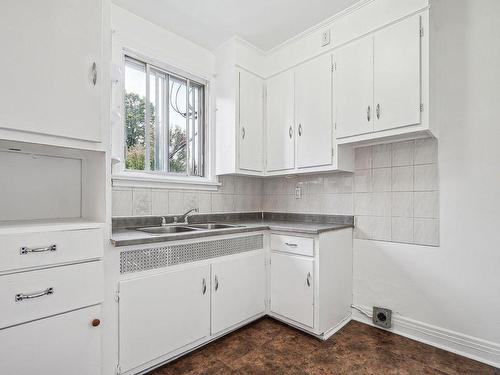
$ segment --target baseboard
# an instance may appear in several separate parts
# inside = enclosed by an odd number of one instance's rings
[[[349,314],[336,325],[334,327],[323,333],[320,338],[323,340],[326,340],[330,338],[330,337],[341,329],[352,320],[352,314]]]
[[[393,327],[388,331],[452,352],[495,367],[500,368],[500,344],[480,339],[453,331],[431,325],[402,316],[398,315],[392,315]],[[374,326],[371,319],[359,312],[353,309],[352,319],[364,323]],[[368,314],[372,314],[372,309],[365,306],[356,306]]]

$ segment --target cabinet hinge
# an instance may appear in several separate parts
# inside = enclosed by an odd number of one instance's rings
[[[119,302],[120,298],[119,294],[119,290],[118,289],[115,293],[115,301],[118,302]]]
[[[423,37],[424,35],[424,31],[423,27],[420,27],[420,37]]]
[[[122,373],[121,367],[118,363],[116,367],[116,374],[119,375]]]
[[[331,67],[331,70],[332,72],[337,70],[337,64],[338,63],[334,62]]]
[[[420,105],[420,111],[423,112],[424,110],[424,105],[422,102]]]

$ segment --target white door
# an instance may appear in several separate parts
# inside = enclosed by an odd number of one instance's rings
[[[234,259],[212,263],[212,335],[220,332],[257,315],[265,313],[265,257],[263,249]]]
[[[210,267],[206,265],[158,274],[120,282],[119,289],[120,293],[119,308],[119,359],[121,368],[124,372],[210,335]]]
[[[314,262],[313,258],[308,258],[292,255],[281,254],[273,252],[271,255],[271,312],[275,313],[284,317],[312,328],[314,324],[314,310],[313,301],[314,277],[313,270]]]
[[[420,55],[420,17],[418,15],[386,28],[375,34],[374,41],[374,94],[375,114],[374,130],[376,131],[410,125],[419,124],[421,120],[420,106],[421,102],[421,83],[420,76],[421,72]]]
[[[293,169],[295,165],[295,152],[294,99],[294,81],[293,72],[289,70],[267,80],[267,133],[267,171],[275,171]]]
[[[0,42],[3,52],[0,62],[0,127],[32,132],[92,141],[100,141],[100,128],[101,54],[102,0],[75,0],[71,1],[49,0],[3,0],[0,15]],[[97,81],[93,82],[93,63],[96,63]]]
[[[244,170],[262,172],[263,170],[263,91],[263,80],[257,76],[242,70],[238,72],[239,78],[239,168]]]
[[[336,137],[339,138],[368,133],[373,131],[373,117],[374,113],[373,104],[373,37],[369,36],[348,44],[335,52],[334,57],[335,66],[334,79],[334,98],[336,133]]]
[[[297,167],[301,168],[328,165],[332,163],[333,134],[332,129],[332,76],[331,72],[332,66],[331,55],[326,54],[299,66],[295,72],[295,101],[297,141]]]
[[[94,326],[93,321],[101,318],[101,305],[94,306],[12,327],[0,330],[0,374],[25,375],[39,374],[62,375],[101,375],[101,324]]]

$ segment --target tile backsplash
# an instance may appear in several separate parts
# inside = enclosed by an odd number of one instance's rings
[[[221,176],[220,181],[223,185],[215,192],[192,190],[151,189],[114,187],[112,194],[112,216],[172,215],[181,214],[192,208],[198,208],[200,213],[208,213],[252,211],[262,211],[262,182],[261,178],[227,176]]]
[[[415,140],[355,148],[355,173],[341,172],[302,176],[263,178],[225,176],[219,177],[222,185],[217,192],[182,190],[127,188],[113,187],[113,216],[159,215],[180,214],[192,208],[199,208],[200,213],[255,211],[355,215],[355,238],[436,246],[439,246],[439,184],[437,163],[438,145],[434,138]],[[295,191],[297,187],[301,188],[302,198],[295,199]]]

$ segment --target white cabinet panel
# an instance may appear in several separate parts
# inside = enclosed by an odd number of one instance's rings
[[[265,312],[265,258],[264,251],[259,251],[234,259],[226,260],[212,264],[212,335],[220,332],[257,315]]]
[[[331,63],[331,55],[327,54],[314,59],[299,66],[295,72],[295,113],[297,136],[297,167],[301,168],[328,165],[332,163],[332,148],[333,144],[332,121],[332,86]]]
[[[239,73],[239,132],[237,136],[239,137],[239,168],[245,170],[261,172],[263,169],[263,80],[255,75],[242,70]]]
[[[421,120],[420,106],[421,102],[421,83],[420,76],[421,72],[420,61],[420,16],[418,15],[379,31],[374,38],[374,93],[375,107],[374,130],[378,131],[403,126],[419,124]]]
[[[294,107],[294,81],[293,72],[289,70],[267,80],[267,153],[267,171],[275,171],[293,169],[295,165],[295,150]]]
[[[65,375],[69,374],[76,375],[101,375],[101,326],[92,326],[92,320],[101,318],[101,306],[95,306],[55,316],[1,330],[0,335],[0,374],[6,374],[27,375],[38,374]]]
[[[297,256],[277,253],[273,252],[271,256],[271,311],[282,316],[312,328],[314,321],[314,297],[313,293],[314,285],[314,276],[313,272],[314,260]]]
[[[3,0],[0,15],[0,24],[2,28],[0,35],[0,44],[5,52],[0,60],[0,100],[2,107],[0,114],[0,128],[6,128],[91,141],[100,141],[100,128],[101,54],[102,0],[75,0],[71,1],[49,0]],[[97,80],[94,85],[92,67],[96,62]]]
[[[270,234],[270,246],[272,250],[308,256],[314,256],[314,239],[310,238],[294,236],[277,234]]]
[[[335,114],[336,130],[336,137],[338,138],[367,133],[373,131],[373,117],[374,113],[373,104],[373,37],[370,36],[351,43],[335,52],[334,59],[336,66],[334,77],[334,104],[336,108]]]
[[[205,265],[120,282],[119,327],[120,331],[119,344],[120,365],[123,371],[127,371],[137,366],[159,357],[210,335],[210,272],[209,265]]]

